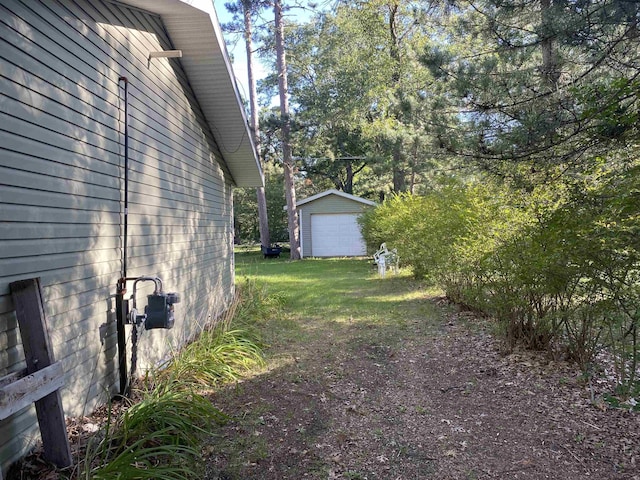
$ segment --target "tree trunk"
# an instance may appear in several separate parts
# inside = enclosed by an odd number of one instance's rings
[[[410,179],[409,192],[412,196],[414,193],[416,178],[416,173],[418,161],[418,140],[414,138],[414,145],[413,158],[411,164],[411,170]]]
[[[401,193],[406,191],[406,178],[405,171],[402,164],[402,139],[397,139],[393,148],[392,167],[393,179],[393,183],[394,193]]]
[[[343,191],[349,194],[353,194],[353,186],[354,174],[352,162],[348,160],[345,166],[346,174],[346,178],[344,184]]]
[[[300,251],[299,233],[294,180],[294,163],[290,143],[290,122],[286,62],[284,40],[284,30],[281,0],[274,0],[275,32],[279,93],[280,101],[282,146],[284,173],[285,192],[288,214],[288,224],[290,247],[290,258],[298,261],[301,257]]]
[[[393,62],[391,77],[392,86],[396,89],[396,96],[399,103],[402,97],[400,81],[400,70],[401,64],[400,45],[397,30],[397,17],[399,5],[395,2],[389,3],[389,20],[388,24],[390,39],[390,49],[389,53],[390,57]],[[395,142],[393,147],[392,158],[393,187],[395,193],[400,193],[406,191],[406,186],[405,169],[403,168],[402,149],[402,141],[399,137]],[[401,123],[402,112],[398,105],[395,115],[397,123]]]
[[[628,7],[627,19],[628,23],[627,31],[626,36],[627,39],[634,39],[638,38],[639,34],[639,18],[640,9],[636,2],[629,2]]]
[[[552,0],[540,0],[541,10],[541,21],[543,28],[543,39],[541,40],[542,58],[542,74],[546,84],[554,89],[557,88],[557,84],[560,76],[558,60],[553,48],[554,37],[551,33],[551,25],[553,21],[551,9],[552,5]]]
[[[397,87],[400,80],[400,65],[401,63],[399,38],[397,32],[397,23],[398,5],[394,3],[389,5],[389,20],[388,22],[390,38],[390,56],[393,61],[392,84]]]
[[[253,141],[257,152],[260,165],[262,165],[259,130],[257,95],[257,90],[256,81],[253,68],[252,22],[251,16],[252,12],[250,0],[243,0],[242,3],[244,19],[245,33],[244,31],[247,60],[250,106],[250,125],[253,137]],[[270,246],[270,238],[265,190],[264,186],[256,189],[258,212],[260,239],[261,245]]]

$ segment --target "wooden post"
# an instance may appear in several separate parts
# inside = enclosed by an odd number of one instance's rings
[[[51,366],[55,361],[48,333],[39,278],[11,282],[10,288],[22,339],[28,375]],[[65,419],[59,390],[56,390],[35,401],[35,406],[43,444],[44,458],[62,468],[70,466],[72,462],[72,458],[66,430]]]

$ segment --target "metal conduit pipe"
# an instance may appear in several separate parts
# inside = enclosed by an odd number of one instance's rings
[[[127,233],[128,227],[128,170],[129,150],[128,145],[129,141],[128,128],[128,79],[124,76],[119,77],[119,82],[124,82],[124,207],[123,230],[123,242],[122,265],[122,278],[127,278],[127,243],[128,237]]]
[[[119,387],[120,395],[128,396],[130,389],[131,379],[136,372],[138,327],[148,330],[158,328],[171,329],[175,323],[174,304],[181,302],[178,294],[174,292],[164,293],[162,279],[156,276],[127,277],[128,212],[128,200],[129,188],[128,184],[129,166],[128,98],[128,78],[122,75],[118,81],[118,87],[123,81],[124,95],[124,150],[123,154],[124,186],[124,203],[122,239],[122,271],[116,287],[116,317],[119,377],[120,383]],[[147,296],[149,304],[145,307],[144,314],[138,315],[136,304],[136,288],[138,283],[143,281],[153,281],[155,285],[154,293]],[[127,351],[125,327],[128,323],[133,326],[131,341],[132,356],[130,375],[127,374]],[[129,300],[125,300],[127,281],[133,281],[133,295]]]
[[[124,189],[124,201],[122,255],[122,272],[121,277],[117,282],[116,305],[117,338],[118,350],[119,380],[119,388],[120,394],[124,396],[128,395],[129,385],[129,380],[127,374],[126,344],[125,327],[127,313],[124,300],[124,296],[126,292],[127,270],[127,247],[128,225],[128,161],[129,157],[128,146],[128,78],[122,75],[118,80],[118,84],[123,81],[124,93]]]

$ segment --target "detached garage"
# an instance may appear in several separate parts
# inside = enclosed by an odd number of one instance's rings
[[[360,214],[369,207],[375,206],[375,202],[351,195],[337,190],[331,189],[297,202],[297,206],[300,225],[301,251],[302,257],[325,257],[358,256],[366,255],[366,247],[357,220]]]

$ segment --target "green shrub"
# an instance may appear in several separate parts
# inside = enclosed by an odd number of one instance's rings
[[[364,237],[371,249],[386,241],[388,248],[397,248],[403,264],[411,266],[415,275],[437,283],[451,299],[495,318],[509,348],[521,343],[533,349],[548,349],[562,353],[587,368],[600,349],[607,348],[616,356],[619,384],[630,392],[637,381],[638,353],[638,323],[640,315],[640,166],[626,163],[617,166],[601,161],[586,176],[569,179],[558,175],[556,182],[539,186],[529,191],[516,191],[487,182],[473,185],[445,184],[423,197],[404,195],[391,198],[362,217],[361,224]]]
[[[456,252],[456,244],[467,236],[475,220],[475,212],[467,189],[458,185],[450,184],[443,186],[426,196],[400,195],[389,198],[381,205],[362,216],[360,221],[363,234],[369,250],[376,250],[381,243],[386,242],[388,248],[396,248],[403,264],[412,268],[415,277],[424,278],[435,282],[454,260]]]

